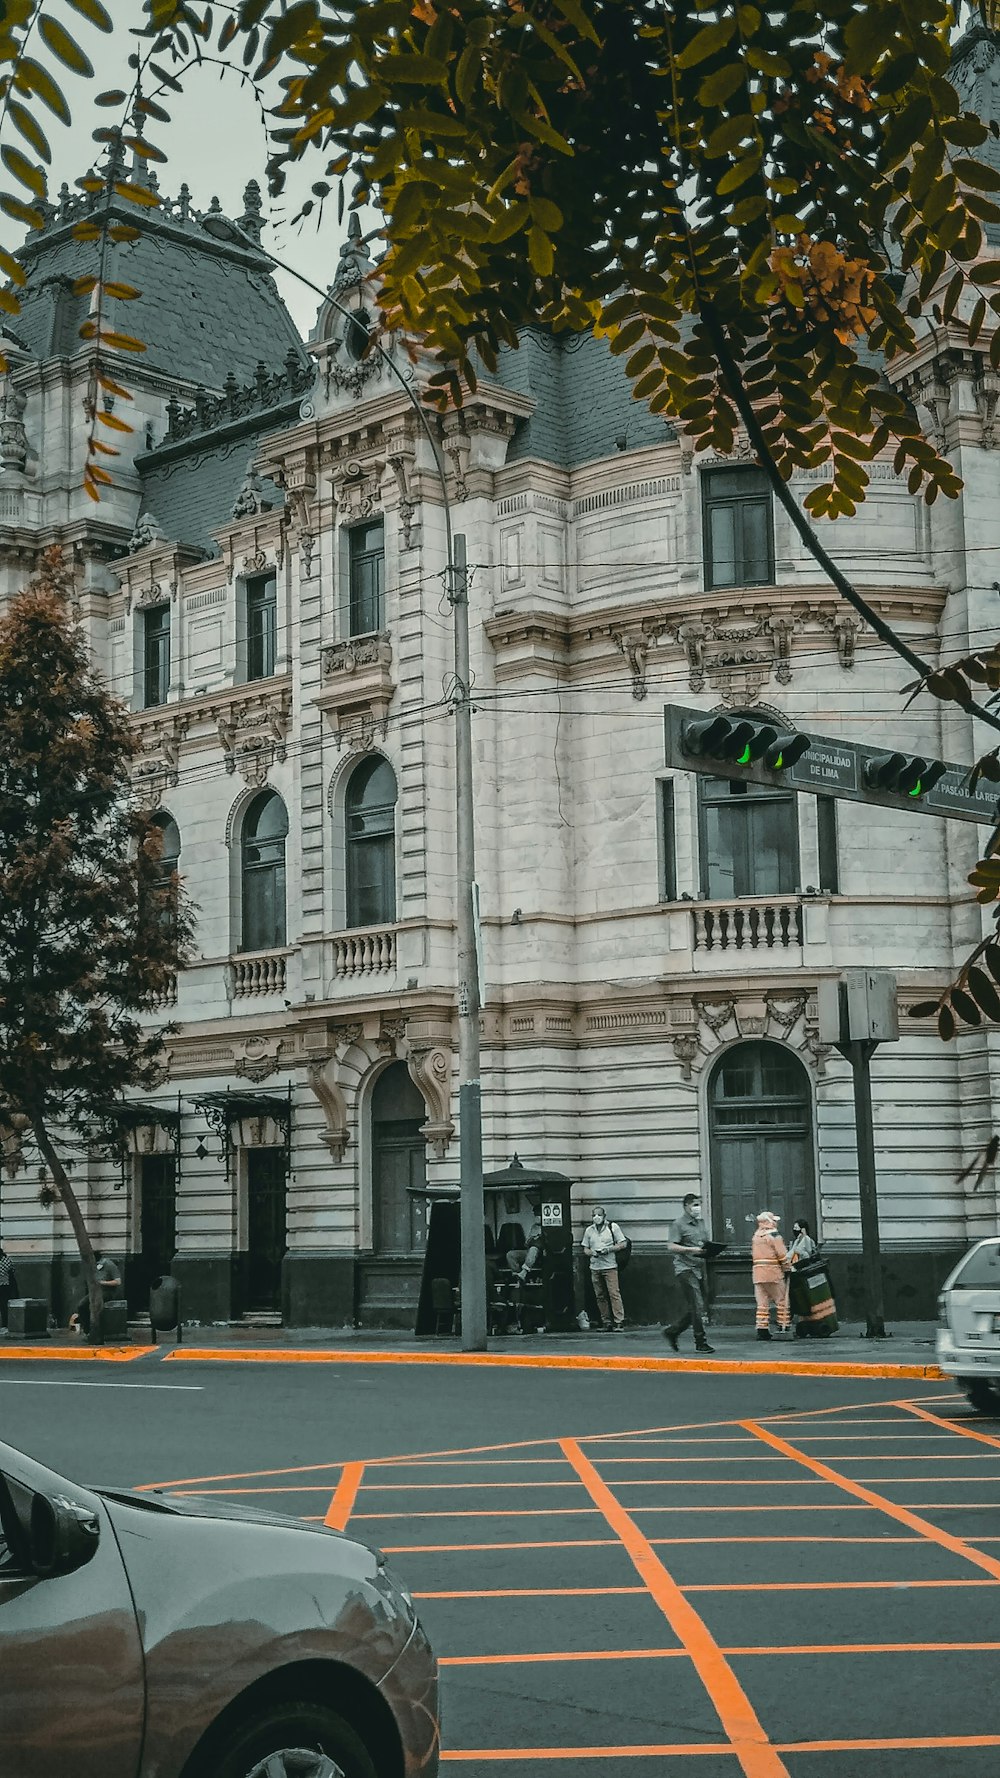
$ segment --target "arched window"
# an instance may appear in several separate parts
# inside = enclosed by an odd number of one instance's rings
[[[772,1041],[749,1041],[728,1049],[715,1065],[709,1081],[709,1116],[714,1234],[733,1248],[748,1248],[758,1211],[767,1207],[780,1216],[782,1233],[787,1236],[796,1215],[815,1218],[815,1191],[811,1117],[811,1085],[806,1069],[791,1050]]]
[[[394,773],[387,760],[377,756],[364,761],[354,772],[347,786],[346,803],[347,924],[350,928],[392,923],[396,916],[395,873],[395,811],[397,788]]]
[[[151,825],[159,829],[161,834],[161,848],[158,863],[158,877],[164,881],[168,881],[178,869],[181,849],[181,841],[178,827],[172,816],[167,812],[162,810],[154,814],[151,820]]]
[[[799,850],[796,794],[791,790],[700,775],[698,782],[701,872],[701,893],[712,900],[792,894],[799,885]]]
[[[286,943],[285,874],[285,842],[288,830],[287,812],[281,798],[273,791],[265,791],[255,798],[246,812],[241,838],[242,928],[241,951],[248,952],[277,948]]]
[[[179,830],[172,816],[167,811],[161,810],[151,815],[148,826],[159,833],[159,853],[151,872],[149,895],[143,909],[145,915],[162,925],[162,930],[174,933],[176,925],[176,901],[172,894],[167,897],[179,868],[181,845]]]

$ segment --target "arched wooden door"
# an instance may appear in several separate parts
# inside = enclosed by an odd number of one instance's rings
[[[427,1119],[427,1107],[403,1062],[393,1062],[379,1077],[371,1097],[371,1198],[372,1210],[371,1255],[359,1267],[358,1318],[364,1325],[414,1326],[426,1236],[426,1200],[417,1194],[426,1182],[426,1144],[420,1128]]]
[[[716,1064],[709,1080],[709,1116],[714,1237],[732,1248],[747,1249],[760,1209],[770,1209],[781,1217],[781,1232],[787,1237],[796,1216],[806,1215],[815,1231],[815,1190],[810,1079],[800,1060],[777,1042],[754,1041],[739,1044],[725,1053]]]

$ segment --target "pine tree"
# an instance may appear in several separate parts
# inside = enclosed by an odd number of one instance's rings
[[[100,1338],[101,1297],[92,1242],[63,1158],[68,1146],[106,1144],[116,1138],[115,1104],[130,1089],[150,1089],[163,1075],[165,1025],[151,1028],[142,1015],[167,993],[192,937],[193,921],[177,876],[162,871],[160,830],[133,795],[129,770],[138,746],[126,708],[109,694],[91,666],[86,642],[71,616],[72,569],[57,548],[46,552],[30,585],[11,601],[0,623],[0,1113],[9,1129],[30,1132],[76,1235],[90,1304],[91,1340]]]

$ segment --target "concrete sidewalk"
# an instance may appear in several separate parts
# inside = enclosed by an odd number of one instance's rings
[[[770,1342],[757,1342],[753,1328],[711,1327],[712,1355],[696,1353],[690,1333],[682,1336],[679,1354],[674,1353],[659,1327],[627,1328],[620,1333],[594,1331],[490,1338],[486,1353],[465,1354],[458,1336],[418,1337],[409,1332],[350,1328],[295,1328],[234,1325],[186,1327],[179,1347],[173,1335],[161,1333],[157,1347],[150,1348],[148,1323],[133,1324],[130,1342],[95,1349],[67,1330],[53,1330],[48,1339],[24,1343],[0,1337],[0,1359],[98,1357],[147,1359],[155,1355],[186,1360],[277,1363],[286,1362],[371,1362],[411,1364],[474,1363],[609,1369],[776,1372],[792,1369],[835,1375],[936,1376],[934,1322],[897,1323],[884,1340],[869,1340],[856,1322],[825,1340],[772,1337]]]

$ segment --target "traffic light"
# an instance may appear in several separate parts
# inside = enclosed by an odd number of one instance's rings
[[[772,771],[781,771],[793,765],[807,750],[810,744],[808,736],[790,731],[780,731],[772,724],[747,718],[732,718],[719,714],[684,722],[681,729],[681,745],[685,753],[747,767],[760,762]]]
[[[948,769],[942,761],[894,752],[874,756],[865,761],[864,780],[868,788],[891,792],[917,800],[935,785]]]

